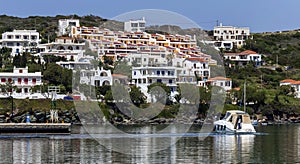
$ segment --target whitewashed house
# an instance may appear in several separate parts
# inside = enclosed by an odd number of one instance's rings
[[[124,31],[129,32],[143,32],[145,31],[145,27],[146,21],[144,17],[142,19],[138,20],[130,20],[125,22],[124,25]]]
[[[210,73],[209,60],[204,59],[206,58],[201,58],[197,57],[199,58],[177,58],[173,59],[173,66],[177,67],[177,74],[178,78],[177,79],[177,83],[184,83],[197,84],[197,81],[200,80],[206,80],[210,77]]]
[[[232,89],[232,80],[233,79],[229,78],[219,76],[217,77],[209,78],[208,80],[204,81],[200,81],[198,82],[198,86],[206,86],[210,85],[214,86],[218,86],[222,88],[226,91],[228,91]]]
[[[35,30],[14,30],[11,32],[6,32],[2,34],[2,38],[0,41],[0,46],[3,47],[7,47],[12,49],[12,55],[13,57],[16,53],[17,54],[25,52],[36,53],[36,47],[41,40],[40,41],[39,33]]]
[[[171,93],[171,94],[175,92],[176,92],[177,87],[176,80],[177,76],[176,71],[177,68],[173,67],[132,67],[132,84],[136,85],[136,86],[141,88],[141,90],[147,97],[147,101],[151,101],[151,98],[148,93],[148,86],[154,83],[162,83],[166,84],[166,86],[170,87]]]
[[[287,79],[280,81],[280,86],[287,85],[292,86],[290,87],[294,88],[295,92],[295,96],[296,98],[300,98],[300,81],[298,81],[290,79]]]
[[[245,40],[251,38],[250,33],[250,28],[248,27],[241,27],[227,26],[223,26],[221,23],[219,26],[215,26],[213,31],[214,41],[214,45],[218,48],[222,48],[228,50],[232,49],[235,45],[238,48],[242,47],[245,43]]]
[[[14,97],[17,98],[25,98],[25,97],[30,95],[31,93],[31,87],[42,85],[42,76],[41,72],[34,72],[32,73],[28,72],[28,67],[24,68],[18,68],[14,67],[13,72],[9,73],[10,72],[0,72],[0,80],[1,80],[0,84],[3,85],[7,85],[7,83],[10,83],[18,89],[14,90],[9,89],[8,92],[10,92],[11,93],[7,93],[7,91],[8,90],[1,90],[1,96],[7,96],[7,94],[10,94]]]
[[[110,70],[105,70],[102,68],[97,68],[99,69],[87,70],[80,70],[80,82],[81,84],[85,84],[99,87],[100,86],[108,85],[112,85],[113,81],[113,78]]]
[[[79,20],[77,19],[60,19],[58,22],[58,27],[59,33],[58,31],[58,36],[67,35],[68,35],[72,32],[71,31],[72,26],[79,27],[80,25]]]
[[[256,66],[260,66],[262,62],[262,55],[257,53],[257,52],[249,50],[244,51],[239,53],[225,53],[224,56],[224,60],[228,60],[227,59],[234,62],[234,64],[242,66],[248,64],[250,62],[254,62]],[[229,67],[233,66],[230,63]]]
[[[42,57],[45,55],[50,55],[63,57],[67,60],[70,61],[78,61],[79,58],[83,57],[85,43],[78,43],[74,38],[66,37],[59,37],[55,39],[55,42],[43,44],[39,46],[41,58]]]

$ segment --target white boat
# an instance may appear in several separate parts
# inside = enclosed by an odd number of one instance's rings
[[[251,120],[249,114],[243,111],[237,110],[233,110],[231,111],[227,111],[225,117],[221,120],[215,121],[214,124],[214,128],[215,132],[224,133],[255,133],[256,131],[254,128],[254,127],[251,122]]]

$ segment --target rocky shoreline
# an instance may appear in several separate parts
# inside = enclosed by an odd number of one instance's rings
[[[110,123],[116,125],[122,125],[145,124],[174,124],[172,123],[179,124],[203,124],[204,119],[198,118],[186,118],[188,117],[180,118],[165,118],[143,119],[136,119],[136,120],[124,117],[119,116],[117,117],[113,117],[108,120],[104,119],[93,119],[94,122],[87,122],[92,124],[95,123]],[[52,122],[51,115],[50,111],[44,112],[46,111],[34,110],[36,111],[31,111],[24,113],[15,113],[12,118],[10,112],[0,115],[0,123],[14,122],[15,123],[25,123],[28,115],[31,123],[48,123]],[[75,110],[58,110],[58,122],[63,123],[68,123],[80,125],[82,120],[86,124],[86,121],[84,118],[80,119],[80,118]],[[263,125],[282,124],[300,123],[300,116],[298,117],[293,116],[289,117],[284,117],[274,116],[272,120],[267,118],[263,116],[258,119],[258,123]]]
[[[50,111],[45,112],[43,111],[35,110],[37,111],[31,111],[24,113],[18,113],[14,114],[11,118],[11,113],[8,112],[8,113],[0,115],[0,123],[5,123],[9,122],[18,123],[26,123],[26,120],[28,116],[31,123],[48,123],[52,122],[51,118],[51,114]],[[57,122],[61,123],[65,123],[80,124],[80,120],[75,110],[64,110],[62,111],[58,111],[58,120]]]

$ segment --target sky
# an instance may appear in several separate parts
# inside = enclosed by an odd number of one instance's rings
[[[0,0],[0,14],[22,17],[42,15],[40,16],[70,15],[75,14],[80,16],[92,14],[108,19],[118,18],[125,13],[144,10],[145,9],[157,9],[164,12],[157,14],[156,21],[161,18],[162,22],[167,22],[167,20],[173,20],[173,23],[185,24],[192,22],[202,28],[208,30],[212,30],[217,23],[217,20],[224,25],[230,25],[240,27],[250,27],[251,32],[267,32],[300,29],[300,0],[184,0],[144,0],[105,0],[107,1],[99,0],[31,0],[9,0]],[[163,14],[167,11],[175,15],[167,17]],[[179,19],[177,21],[176,17],[186,18],[185,22]]]

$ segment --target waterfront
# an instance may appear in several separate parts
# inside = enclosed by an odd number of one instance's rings
[[[206,139],[201,138],[201,134],[198,133],[200,126],[193,126],[189,132],[183,135],[174,133],[162,135],[156,135],[150,132],[156,129],[163,128],[161,125],[151,126],[123,126],[119,128],[137,135],[140,131],[147,132],[136,136],[136,140],[137,144],[133,147],[127,147],[129,153],[125,154],[113,151],[101,145],[89,135],[85,133],[83,127],[73,127],[74,134],[68,135],[43,135],[37,134],[19,135],[0,135],[0,163],[240,163],[293,163],[300,162],[300,125],[294,124],[292,125],[283,125],[261,126],[255,127],[259,133],[252,135],[230,135],[210,134]],[[157,147],[156,142],[162,138],[169,140],[174,140],[179,139],[177,143],[164,150],[151,154],[146,154]],[[125,140],[122,134],[104,134],[106,135],[106,142],[118,142],[121,146]],[[99,138],[105,137],[99,134]]]

